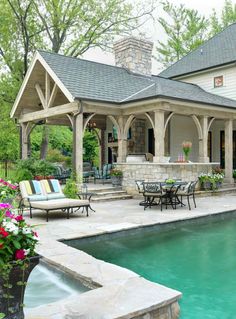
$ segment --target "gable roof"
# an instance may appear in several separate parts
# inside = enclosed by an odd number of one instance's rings
[[[24,103],[20,100],[26,95],[37,97],[36,91],[34,92],[34,86],[29,90],[28,82],[33,74],[34,70],[34,66],[38,63],[47,71],[69,101],[70,102],[77,100],[87,100],[110,103],[117,106],[137,101],[158,98],[164,98],[204,104],[232,108],[236,109],[236,100],[233,100],[209,93],[205,91],[196,85],[168,79],[158,76],[145,76],[133,73],[124,68],[99,63],[43,51],[38,51],[34,58],[21,87],[11,112],[11,117],[19,116]]]
[[[75,99],[83,99],[114,103],[115,104],[122,104],[152,98],[163,97],[213,105],[236,108],[236,101],[216,95],[208,93],[196,85],[173,80],[166,79],[159,76],[145,76],[133,73],[124,68],[99,63],[42,51],[38,51],[49,66]]]
[[[236,23],[234,23],[210,39],[193,51],[188,54],[180,60],[175,63],[159,74],[161,76],[168,78],[173,78],[212,68],[221,66],[232,63],[236,61]]]

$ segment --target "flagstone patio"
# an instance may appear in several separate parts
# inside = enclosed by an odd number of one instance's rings
[[[73,214],[68,221],[62,213],[52,213],[47,224],[44,213],[35,211],[33,219],[29,219],[28,213],[24,214],[31,224],[35,224],[41,239],[38,252],[50,263],[69,273],[91,288],[96,288],[79,296],[49,305],[27,310],[26,319],[73,318],[89,318],[93,319],[118,318],[160,318],[154,316],[161,308],[166,314],[163,318],[174,319],[178,318],[178,299],[182,296],[179,292],[148,281],[131,271],[96,259],[83,252],[68,246],[57,240],[84,237],[110,233],[125,230],[139,228],[150,225],[166,225],[170,223],[222,213],[236,211],[236,196],[232,194],[224,194],[224,196],[205,197],[197,198],[197,208],[190,211],[185,207],[174,210],[170,208],[161,212],[159,207],[154,207],[145,211],[138,204],[140,199],[121,201],[94,203],[93,207],[97,212],[90,212],[90,217],[78,212]],[[147,294],[152,297],[146,299]],[[168,316],[168,312],[173,314]]]

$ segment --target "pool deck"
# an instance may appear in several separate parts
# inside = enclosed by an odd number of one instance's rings
[[[50,212],[49,223],[46,222],[46,213],[34,211],[34,218],[30,220],[28,213],[24,215],[30,224],[35,224],[41,240],[37,250],[48,262],[71,274],[91,288],[97,288],[78,296],[48,305],[26,310],[26,319],[34,319],[51,318],[55,319],[70,318],[82,319],[123,318],[152,318],[144,316],[151,311],[166,305],[182,297],[179,292],[148,281],[131,271],[96,259],[89,255],[66,245],[58,241],[64,239],[81,238],[148,226],[155,225],[162,225],[232,211],[236,211],[236,196],[232,194],[225,194],[221,196],[203,197],[197,198],[197,207],[189,211],[187,207],[178,207],[175,211],[171,208],[165,209],[161,212],[159,207],[154,207],[145,211],[138,204],[141,199],[135,199],[96,203],[91,203],[96,212],[90,211],[89,218],[80,212],[74,213],[68,221],[64,213]]]

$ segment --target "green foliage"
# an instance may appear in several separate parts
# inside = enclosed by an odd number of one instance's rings
[[[88,130],[86,130],[84,135],[83,142],[83,147],[85,151],[83,155],[83,160],[87,162],[93,163],[93,164],[97,163],[99,155],[99,148],[98,139],[97,135],[93,129],[90,133]]]
[[[233,178],[236,179],[236,170],[233,170]]]
[[[57,163],[55,162],[61,163],[66,162],[67,158],[67,157],[61,154],[60,150],[56,149],[49,149],[47,153],[47,155],[46,160],[53,163]]]
[[[160,17],[158,21],[164,30],[167,36],[167,42],[158,41],[157,51],[158,53],[158,61],[162,62],[164,66],[168,66],[172,64],[180,59],[188,53],[196,48],[204,42],[207,38],[207,26],[208,22],[206,18],[200,15],[196,10],[188,9],[182,4],[178,6],[173,5],[168,0],[162,3],[164,12],[168,15],[168,19]]]
[[[123,175],[123,174],[122,170],[120,170],[115,168],[110,171],[110,175],[113,176],[122,177]]]
[[[18,182],[22,180],[27,180],[35,178],[35,176],[48,176],[53,174],[55,170],[55,166],[48,162],[43,160],[38,160],[31,158],[23,160],[19,160],[17,163],[16,178]]]
[[[236,5],[234,2],[233,4],[231,0],[225,0],[224,6],[221,13],[220,17],[217,15],[215,10],[213,10],[213,12],[210,18],[211,25],[210,23],[211,29],[211,33],[210,31],[211,36],[213,36],[221,31],[231,24],[235,23],[236,21]]]
[[[66,184],[63,191],[66,197],[71,198],[75,198],[73,199],[79,198],[78,193],[78,189],[77,184],[75,180],[76,179],[71,178],[69,179],[67,179]]]

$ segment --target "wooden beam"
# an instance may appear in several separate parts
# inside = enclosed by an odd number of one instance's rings
[[[51,95],[48,102],[48,108],[50,108],[53,104],[55,100],[57,92],[58,92],[58,86],[55,84],[57,83],[55,83],[52,90]]]
[[[37,82],[35,85],[35,89],[36,89],[38,95],[44,109],[46,109],[46,103],[44,95],[40,86]]]
[[[45,110],[38,111],[30,113],[25,114],[20,116],[19,123],[22,123],[32,121],[39,120],[52,117],[56,118],[57,116],[69,113],[78,112],[79,108],[79,103],[77,102],[73,102],[62,105],[53,107],[49,109]]]
[[[203,104],[191,103],[167,100],[160,100],[155,103],[151,100],[148,106],[147,101],[143,101],[143,107],[142,109],[141,104],[124,108],[122,108],[122,114],[125,115],[137,114],[141,114],[145,112],[152,112],[156,110],[162,110],[175,113],[179,115],[184,115],[189,116],[193,114],[198,115],[206,116],[215,117],[222,119],[236,118],[236,108],[235,111],[232,109],[214,106],[208,106]]]
[[[51,93],[50,95],[50,77],[47,71],[45,71],[45,100],[46,104],[45,102],[47,109],[48,107],[49,101]]]
[[[86,105],[84,102],[83,107],[83,112],[86,113],[95,113],[99,115],[121,115],[122,111],[119,107],[120,106],[114,107],[108,107],[97,105],[90,105],[86,103]]]

